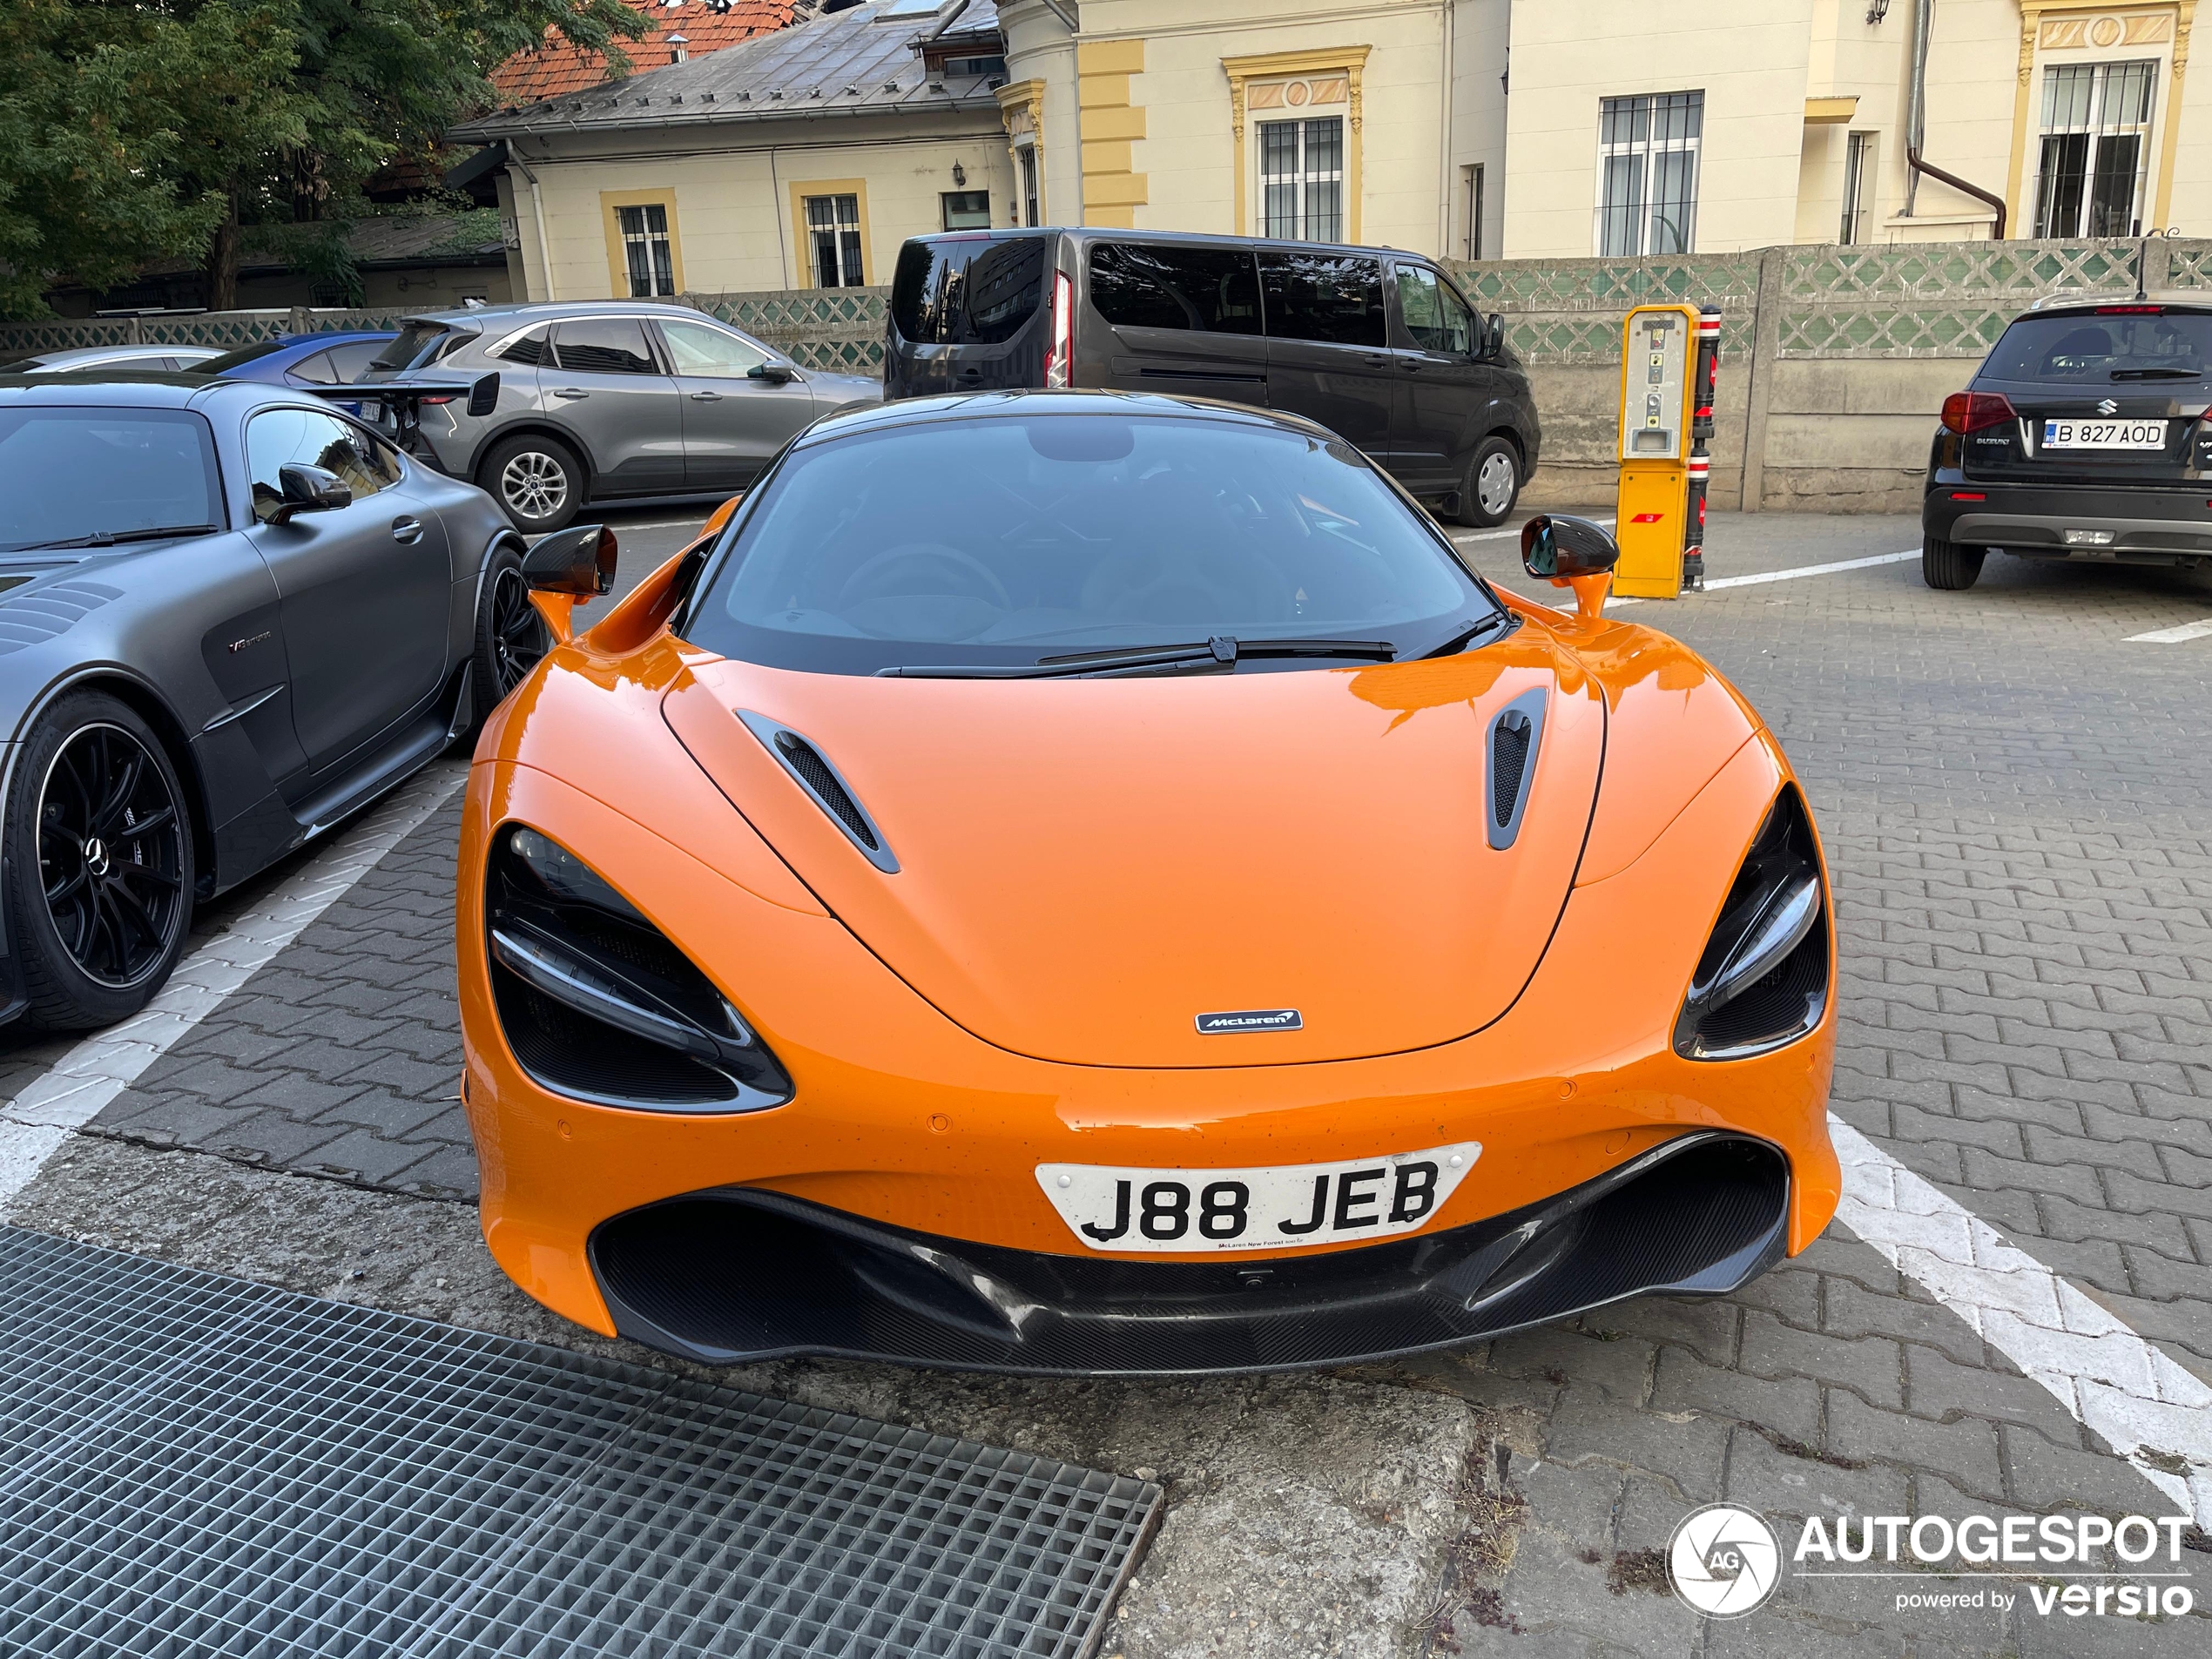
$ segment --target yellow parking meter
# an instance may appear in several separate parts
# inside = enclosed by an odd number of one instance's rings
[[[1689,523],[1693,424],[1700,362],[1700,310],[1690,305],[1636,307],[1625,319],[1619,437],[1620,467],[1615,532],[1622,554],[1615,573],[1614,592],[1625,597],[1675,598],[1684,587],[1684,558],[1695,529]]]

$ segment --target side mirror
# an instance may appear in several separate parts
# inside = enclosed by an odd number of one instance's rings
[[[553,532],[541,538],[523,557],[521,572],[532,592],[589,599],[607,594],[614,585],[618,548],[613,530],[601,524],[586,524]]]
[[[350,505],[354,496],[350,487],[332,472],[321,468],[302,463],[282,464],[279,473],[281,502],[269,522],[281,523],[301,513],[333,510]]]
[[[1524,567],[1532,577],[1564,581],[1609,573],[1617,563],[1621,553],[1614,538],[1604,528],[1585,518],[1562,515],[1539,515],[1528,520],[1522,529],[1521,541]]]
[[[1489,314],[1485,319],[1483,331],[1482,356],[1487,360],[1495,360],[1503,354],[1505,342],[1505,320],[1501,314]]]
[[[748,372],[748,378],[763,381],[779,386],[787,384],[796,378],[796,372],[789,364],[772,360],[753,367]]]

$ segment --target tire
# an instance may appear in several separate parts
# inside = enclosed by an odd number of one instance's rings
[[[3,900],[33,1024],[54,1031],[96,1028],[131,1016],[158,993],[183,953],[190,930],[195,875],[192,836],[185,791],[161,740],[132,708],[106,692],[66,694],[38,718],[17,757],[4,815],[8,874]]]
[[[1922,564],[1924,578],[1928,587],[1941,590],[1965,590],[1973,586],[1980,573],[1987,550],[1978,547],[1966,547],[1930,536],[1924,537]]]
[[[587,487],[587,475],[574,449],[560,441],[531,433],[504,439],[493,446],[479,469],[477,482],[497,501],[514,527],[528,536],[546,533],[566,527],[582,509]]]
[[[1508,439],[1494,435],[1477,447],[1466,470],[1452,517],[1460,525],[1489,529],[1501,523],[1512,512],[1522,483],[1519,454]]]
[[[480,591],[471,679],[478,726],[522,682],[551,646],[550,634],[529,600],[519,553],[510,546],[501,546],[489,554]]]

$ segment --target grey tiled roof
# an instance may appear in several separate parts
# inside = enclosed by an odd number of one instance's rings
[[[879,0],[732,45],[707,56],[521,108],[493,113],[454,129],[450,138],[482,144],[522,133],[602,131],[963,109],[996,109],[997,77],[935,78],[927,72],[914,44],[941,20],[927,13],[885,16],[894,0]],[[961,39],[997,25],[994,0],[972,0],[947,34]]]

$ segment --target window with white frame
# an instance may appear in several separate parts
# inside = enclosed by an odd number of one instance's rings
[[[1689,253],[1694,246],[1699,150],[1702,135],[1703,91],[1697,91],[1602,99],[1595,248],[1600,256],[1619,257]]]
[[[1258,123],[1261,235],[1272,238],[1331,242],[1344,239],[1344,117],[1333,116]]]
[[[2033,236],[2039,238],[2121,237],[2139,234],[2158,64],[2154,60],[2047,66],[2045,74]]]
[[[806,197],[804,202],[814,286],[822,288],[865,286],[858,199],[856,193]]]
[[[676,293],[671,240],[665,206],[658,203],[617,207],[616,212],[624,250],[631,298],[671,297]]]
[[[1873,158],[1875,134],[1863,132],[1851,132],[1847,137],[1838,243],[1845,245],[1861,244],[1866,241],[1875,182]]]

